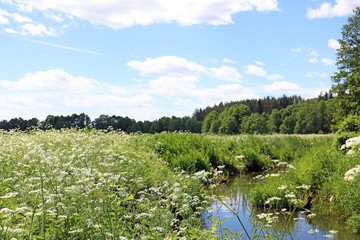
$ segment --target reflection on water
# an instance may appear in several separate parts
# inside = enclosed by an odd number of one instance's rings
[[[218,196],[224,196],[228,198],[226,204],[232,208],[237,213],[250,236],[253,237],[254,233],[254,229],[265,230],[269,233],[271,233],[279,239],[314,239],[318,240],[325,239],[354,240],[360,240],[360,234],[354,234],[346,226],[343,220],[335,218],[331,216],[317,216],[313,217],[303,212],[297,212],[293,213],[285,212],[268,212],[264,209],[255,209],[251,208],[248,198],[248,193],[255,184],[261,184],[260,180],[256,182],[250,180],[255,176],[251,175],[241,175],[243,176],[230,179],[226,185],[222,185],[217,191]],[[211,219],[211,217],[222,220],[229,219],[222,223],[220,227],[229,229],[233,232],[244,231],[236,216],[225,206],[220,201],[216,201],[211,205],[212,213],[206,212],[203,217],[205,224],[205,228],[209,228],[214,223]],[[278,219],[267,226],[264,223],[259,226],[259,220],[258,215],[264,213],[268,213],[273,219]],[[247,239],[244,234],[242,239]],[[264,214],[259,216],[265,216]]]

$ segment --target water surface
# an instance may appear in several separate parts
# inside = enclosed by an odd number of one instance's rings
[[[277,235],[279,239],[314,239],[318,240],[325,239],[354,240],[360,240],[360,234],[353,233],[346,225],[343,219],[339,219],[332,216],[322,216],[308,217],[310,213],[298,212],[293,213],[285,212],[269,212],[265,209],[257,209],[250,206],[248,194],[252,187],[256,184],[261,184],[263,180],[255,181],[251,179],[255,176],[250,174],[230,179],[227,183],[221,186],[217,193],[222,196],[228,197],[226,204],[233,209],[237,213],[250,236],[253,237],[253,231],[256,227],[259,214],[265,213],[269,213],[273,216],[277,216],[277,220],[267,226],[267,231]],[[229,219],[220,225],[221,227],[229,229],[233,232],[244,231],[236,216],[223,204],[219,201],[214,201],[211,206],[212,211],[205,213],[203,217],[205,222],[205,228],[209,228],[214,222],[211,217],[222,220]],[[243,234],[243,239],[246,239],[245,234]]]

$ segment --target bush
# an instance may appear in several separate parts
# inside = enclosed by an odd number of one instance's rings
[[[345,143],[347,139],[358,136],[360,132],[360,116],[355,115],[351,115],[344,119],[344,120],[340,125],[340,126],[336,134],[337,135],[335,139],[334,145],[339,149]]]

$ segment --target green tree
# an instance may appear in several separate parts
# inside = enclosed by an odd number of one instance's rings
[[[234,134],[237,133],[238,129],[238,124],[234,116],[227,116],[226,118],[222,120],[220,129],[219,130],[220,133],[230,134]]]
[[[340,41],[339,39],[340,47],[337,52],[337,62],[338,72],[336,72],[332,78],[334,84],[332,87],[332,92],[338,95],[339,101],[338,100],[339,105],[337,109],[336,119],[339,121],[350,115],[359,114],[360,110],[360,36],[360,7],[357,7],[354,11],[354,15],[348,18],[348,24],[344,25],[342,29],[342,38]]]
[[[244,133],[267,133],[268,131],[267,125],[266,122],[266,118],[261,115],[258,113],[254,113],[249,116],[245,117],[244,118],[241,125],[241,131]]]
[[[219,116],[218,112],[214,110],[212,111],[207,115],[206,116],[203,122],[202,127],[202,132],[205,133],[209,132],[213,121],[216,120],[218,120]]]
[[[275,133],[279,133],[280,129],[280,126],[282,122],[282,119],[280,111],[277,109],[273,109],[270,116],[268,121],[268,125],[269,131]]]

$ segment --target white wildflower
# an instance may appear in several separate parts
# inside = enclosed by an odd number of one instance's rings
[[[360,165],[358,165],[353,168],[349,170],[345,173],[345,175],[344,179],[347,181],[353,181],[356,176],[360,174]]]
[[[295,194],[291,192],[291,193],[285,195],[286,198],[296,198],[296,195]]]
[[[287,187],[287,185],[281,185],[281,186],[277,188],[280,190],[285,190]]]
[[[296,189],[303,189],[308,190],[310,187],[310,185],[307,185],[303,184],[301,185],[296,187]]]
[[[1,198],[5,198],[3,199],[10,198],[14,197],[18,195],[18,192],[9,192],[11,193],[7,193],[6,195],[0,197]]]
[[[272,197],[268,199],[265,203],[266,204],[270,204],[270,202],[280,200],[282,199],[278,197]]]
[[[345,148],[349,148],[360,145],[360,136],[356,137],[354,137],[346,140],[345,145],[344,143],[345,147]]]
[[[79,233],[83,232],[83,229],[74,229],[76,230],[72,230],[67,233],[71,234]]]

